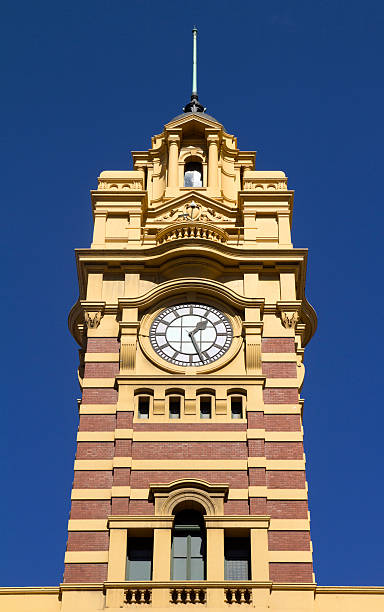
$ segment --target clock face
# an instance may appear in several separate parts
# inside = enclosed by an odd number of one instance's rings
[[[212,363],[224,355],[231,345],[233,334],[232,327],[227,317],[220,311],[210,306],[199,304],[183,304],[167,308],[158,315],[151,326],[149,336],[152,346],[158,355],[168,362],[178,366],[200,366]]]

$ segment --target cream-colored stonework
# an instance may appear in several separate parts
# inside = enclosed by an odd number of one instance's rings
[[[68,521],[69,538],[76,543],[77,533],[101,542],[99,551],[85,545],[66,550],[65,562],[73,571],[90,563],[91,572],[104,572],[105,580],[65,581],[59,588],[0,589],[0,609],[15,612],[61,612],[155,608],[255,608],[259,612],[291,610],[317,612],[375,611],[384,608],[384,588],[317,587],[312,574],[312,545],[309,539],[310,523],[301,420],[304,400],[299,396],[304,378],[304,349],[316,330],[316,315],[305,295],[307,250],[292,246],[293,192],[283,171],[255,171],[255,152],[239,151],[236,140],[219,122],[202,112],[187,112],[166,124],[162,133],[153,137],[150,150],[133,152],[133,170],[101,172],[97,189],[91,192],[94,227],[91,248],[76,250],[80,295],[69,316],[69,329],[80,346],[79,382],[84,396],[78,407],[82,425],[77,435],[79,453],[74,464],[77,482],[70,498],[83,512]],[[180,365],[164,359],[155,349],[150,336],[153,323],[162,311],[180,304],[202,304],[218,310],[229,322],[233,333],[229,348],[218,359],[199,365]],[[206,535],[206,581],[171,581],[171,544],[176,512],[184,508],[200,509]],[[224,542],[227,535],[250,537],[250,581],[224,580]],[[152,580],[138,582],[126,581],[128,537],[153,537]],[[277,550],[268,542],[280,532],[293,536],[303,533],[308,539],[304,550]],[[310,567],[305,583],[269,578],[275,567],[292,568],[296,564]],[[200,444],[205,450],[193,458],[168,456],[168,448]],[[99,518],[88,517],[84,508],[117,502],[118,513]],[[189,162],[200,164],[202,186],[185,187],[184,176]],[[200,417],[201,400],[210,397],[212,414],[206,422]],[[170,403],[173,396],[180,398],[180,418],[172,418]],[[115,475],[130,472],[138,478],[138,483],[113,480]],[[250,479],[252,474],[266,473],[275,485]],[[289,504],[298,510],[296,515],[273,513]],[[234,396],[241,399],[242,413],[236,416],[232,410]],[[249,483],[232,484],[241,474],[249,475]],[[149,411],[144,420],[140,409],[142,396]],[[140,478],[150,471],[153,481],[141,483]],[[156,454],[147,457],[142,449],[149,447]],[[161,475],[176,472],[164,482]],[[205,451],[219,447],[219,455]],[[123,423],[111,427],[111,418]]]

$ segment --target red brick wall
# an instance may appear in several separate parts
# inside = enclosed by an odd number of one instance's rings
[[[262,374],[268,378],[296,378],[297,374],[297,366],[295,362],[262,362]]]
[[[290,459],[297,460],[303,458],[303,446],[302,442],[265,442],[265,455],[267,459]]]
[[[271,581],[282,583],[312,583],[313,579],[312,572],[313,572],[312,563],[269,563],[269,577]]]
[[[265,414],[264,419],[265,427],[266,431],[301,431],[301,420],[299,414]]]
[[[131,488],[148,488],[150,484],[169,483],[175,480],[186,478],[194,478],[204,480],[211,483],[222,483],[227,484],[232,488],[248,488],[248,476],[246,471],[187,471],[177,470],[173,471],[159,470],[148,471],[134,470],[131,475]]]
[[[94,353],[119,353],[120,344],[116,337],[112,338],[88,338],[87,347],[87,352]]]
[[[130,476],[131,472],[130,468],[114,468],[113,477],[113,485],[116,486],[129,486],[130,484]]]
[[[310,531],[268,531],[268,546],[270,551],[310,551]]]
[[[264,439],[251,439],[249,440],[248,441],[248,448],[249,456],[252,457],[264,457],[265,455],[265,444]]]
[[[154,505],[146,500],[130,500],[129,509],[129,515],[154,515]]]
[[[71,508],[70,519],[102,519],[106,517],[111,514],[111,502],[108,500],[72,500]]]
[[[80,415],[79,426],[79,431],[95,431],[99,432],[108,431],[114,431],[116,426],[116,420],[115,415]]]
[[[308,519],[308,505],[306,500],[267,500],[267,514],[273,518],[277,518]]]
[[[78,442],[76,457],[76,459],[112,459],[114,455],[114,442]]]
[[[259,497],[257,498],[249,498],[250,514],[253,515],[266,515],[267,513],[267,502],[266,498]]]
[[[112,498],[112,515],[116,515],[120,516],[124,515],[128,515],[129,511],[129,499],[127,498]]]
[[[248,412],[247,414],[248,428],[263,429],[264,427],[264,412],[261,412],[257,411],[259,412]]]
[[[109,549],[109,531],[80,531],[78,532],[68,532],[67,551],[104,551]]]
[[[267,470],[266,475],[266,479],[268,488],[285,489],[304,489],[306,480],[305,475],[305,471],[285,470]]]
[[[224,515],[249,515],[249,505],[247,500],[228,500],[224,505]]]
[[[107,577],[107,563],[68,563],[65,565],[64,580],[65,583],[98,583],[106,581]]]
[[[294,338],[262,338],[262,353],[295,353],[295,345]]]
[[[102,488],[104,489],[112,487],[112,471],[90,471],[85,470],[83,471],[74,471],[74,477],[73,488],[87,489],[98,488]]]
[[[248,469],[249,477],[249,485],[252,486],[266,486],[266,472],[265,468],[250,468]]]
[[[115,442],[115,456],[118,457],[131,457],[132,449],[132,443],[131,439],[117,439]]]
[[[136,459],[247,459],[248,455],[246,442],[134,442],[132,445],[132,457]]]
[[[82,403],[87,404],[116,404],[118,395],[116,390],[112,388],[84,388],[83,391]]]
[[[297,389],[293,388],[272,388],[268,387],[263,390],[263,396],[265,404],[291,404],[289,403],[298,404],[298,393]]]
[[[131,429],[133,425],[133,412],[129,412],[119,411],[116,414],[116,428],[119,429]]]
[[[119,370],[119,362],[86,362],[85,365],[84,377],[89,378],[114,378],[118,374]]]

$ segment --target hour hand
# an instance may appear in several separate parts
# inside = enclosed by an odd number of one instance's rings
[[[204,358],[199,348],[195,338],[194,335],[195,332],[200,330],[196,329],[188,333],[188,334],[191,339],[193,345],[201,361],[204,361]]]

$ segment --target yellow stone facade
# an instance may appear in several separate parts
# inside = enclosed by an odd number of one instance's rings
[[[0,588],[0,610],[63,612],[150,608],[163,609],[189,607],[217,609],[237,607],[271,610],[334,611],[383,610],[384,587],[319,587],[313,573],[303,442],[301,389],[304,378],[303,351],[316,330],[316,315],[305,294],[307,250],[293,247],[291,237],[293,194],[282,171],[255,171],[255,153],[239,151],[236,138],[206,112],[186,112],[166,124],[162,133],[153,137],[149,151],[133,152],[134,171],[105,171],[98,177],[98,189],[91,192],[95,228],[91,248],[76,250],[80,297],[69,315],[69,327],[80,348],[79,382],[84,395],[79,407],[80,421],[64,582],[58,588]],[[161,313],[182,304],[207,306],[222,314],[232,330],[228,348],[211,359],[201,343],[187,365],[179,356],[166,359],[154,347],[153,328]],[[181,509],[194,509],[202,513],[206,538],[205,580],[171,580],[171,556],[175,517]],[[127,580],[127,543],[130,538],[153,537],[152,579],[148,581]],[[250,539],[250,579],[237,581],[224,578],[225,537]],[[197,167],[201,185],[186,185],[186,172]],[[170,408],[176,396],[179,413],[175,421]],[[209,398],[208,419],[203,411],[204,398]],[[194,330],[187,332],[194,347],[197,342]]]

